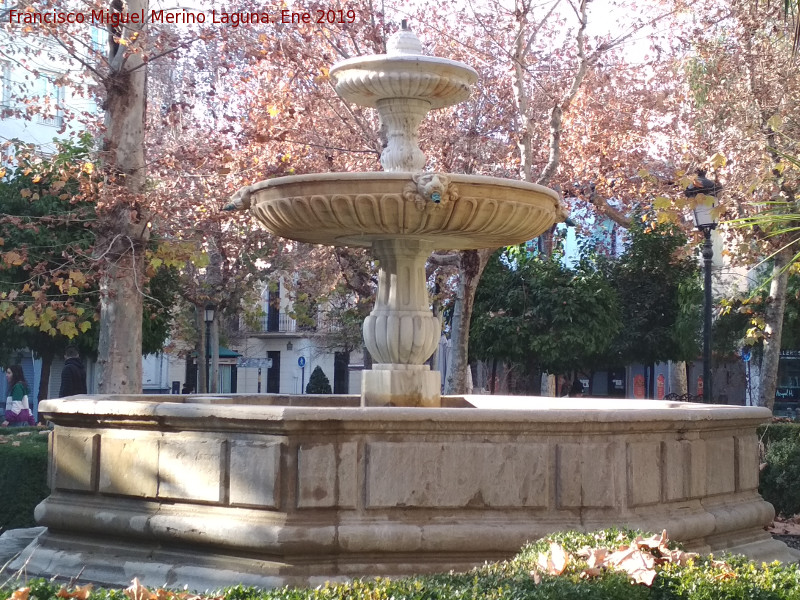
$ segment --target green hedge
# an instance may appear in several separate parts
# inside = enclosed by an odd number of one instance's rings
[[[635,532],[609,529],[593,534],[563,533],[527,546],[511,561],[489,564],[466,573],[456,573],[395,579],[363,579],[346,583],[326,584],[313,589],[284,588],[264,591],[251,587],[237,586],[221,591],[192,596],[184,591],[170,592],[140,589],[137,593],[98,589],[86,594],[84,590],[63,590],[58,597],[86,600],[124,600],[128,598],[179,600],[202,598],[208,600],[397,600],[725,600],[731,599],[764,600],[800,600],[800,570],[795,566],[783,566],[777,563],[757,566],[741,557],[698,557],[681,566],[672,562],[656,568],[657,574],[651,586],[632,583],[626,574],[608,570],[588,580],[580,576],[586,562],[575,558],[561,575],[542,575],[538,583],[532,575],[540,554],[548,551],[550,541],[555,541],[573,555],[585,546],[617,548],[621,539],[632,541]],[[26,597],[38,600],[56,600],[60,588],[58,584],[40,579],[29,583]],[[24,582],[12,581],[0,591],[0,600],[6,600]]]
[[[774,506],[777,514],[788,518],[800,512],[800,423],[786,422],[773,422],[759,428],[758,433],[763,446],[763,460],[767,466],[761,471],[759,491],[764,498]]]
[[[35,506],[49,494],[46,475],[48,454],[47,447],[48,436],[36,428],[2,428],[0,432],[0,504],[0,532],[9,529],[31,527],[36,525],[33,514]]]

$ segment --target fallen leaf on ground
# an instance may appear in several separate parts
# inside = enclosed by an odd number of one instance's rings
[[[550,548],[550,552],[546,554],[540,554],[537,560],[537,564],[541,571],[553,575],[559,575],[563,573],[569,561],[569,556],[559,544],[551,543]]]
[[[650,586],[655,578],[656,572],[654,568],[655,564],[655,557],[648,553],[634,548],[629,549],[616,552],[608,556],[606,563],[618,570],[626,572],[635,582],[644,584]]]
[[[772,534],[781,535],[800,535],[800,524],[797,523],[790,520],[785,520],[775,519],[770,526],[765,529]]]
[[[132,600],[155,600],[155,595],[136,578],[134,578],[130,586],[123,591],[125,595]]]
[[[63,585],[55,595],[59,598],[82,600],[87,600],[93,587],[93,584],[86,584],[88,585],[76,587],[74,591],[70,592]]]
[[[24,588],[20,588],[14,591],[10,597],[10,600],[28,600],[30,592],[29,586]]]

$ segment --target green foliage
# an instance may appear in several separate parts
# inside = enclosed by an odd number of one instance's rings
[[[786,516],[790,516],[800,513],[800,438],[796,434],[766,444],[766,468],[761,472],[760,487],[760,493],[774,506],[777,513]]]
[[[91,187],[94,168],[88,160],[91,144],[90,136],[83,136],[77,141],[60,143],[58,155],[48,161],[36,155],[30,147],[20,143],[15,146],[16,168],[0,181],[0,337],[7,348],[31,348],[37,351],[57,352],[71,342],[80,344],[80,339],[92,326],[97,290],[88,258],[94,238],[89,227],[95,219],[93,205],[86,199],[85,190]]]
[[[96,222],[93,187],[95,168],[90,160],[93,141],[86,133],[75,141],[59,141],[57,155],[49,159],[40,158],[27,146],[18,142],[15,148],[16,169],[0,180],[0,338],[4,352],[30,347],[39,357],[60,356],[68,344],[76,345],[84,355],[96,355],[98,335],[95,317],[99,309],[97,274],[92,257],[95,238],[92,228]],[[143,354],[160,351],[169,335],[173,308],[178,290],[177,272],[174,266],[162,265],[145,284],[143,328]]]
[[[609,365],[640,363],[648,364],[670,360],[692,360],[700,353],[698,333],[701,329],[702,294],[696,260],[680,255],[687,242],[686,236],[671,223],[644,226],[650,219],[636,218],[629,232],[630,242],[621,258],[601,261],[599,265],[613,285],[618,295],[624,324],[614,342]]]
[[[761,349],[765,326],[766,309],[770,301],[768,291],[762,287],[750,297],[723,298],[720,302],[721,312],[714,325],[714,341],[715,351],[727,354],[735,353],[744,345],[751,345],[757,350]],[[783,317],[783,326],[781,340],[781,350],[792,350],[800,348],[800,273],[791,273],[787,279],[786,302]],[[764,282],[769,280],[765,277]]]
[[[0,434],[0,481],[4,482],[0,490],[0,530],[36,526],[33,514],[35,506],[49,494],[47,482],[47,463],[48,457],[47,436],[42,434],[35,428],[4,429]]]
[[[574,269],[566,268],[558,258],[531,257],[520,255],[514,261],[507,251],[498,251],[488,263],[477,290],[470,333],[470,353],[473,357],[486,360],[495,358],[522,365],[535,364],[548,372],[561,373],[588,367],[602,359],[621,326],[616,294],[599,272],[582,263]]]
[[[629,230],[630,242],[622,257],[615,258],[592,256],[586,252],[580,263],[572,268],[564,266],[559,257],[545,258],[499,252],[489,261],[477,291],[470,335],[470,355],[483,360],[496,359],[523,366],[534,363],[543,370],[556,373],[612,367],[636,362],[645,363],[693,359],[698,355],[702,299],[696,262],[679,254],[687,242],[685,235],[668,223],[645,228],[638,219],[637,224]]]
[[[329,380],[323,371],[320,366],[316,366],[311,375],[308,383],[306,387],[306,394],[332,394],[332,389]]]
[[[173,309],[178,301],[180,290],[180,277],[178,269],[174,267],[161,266],[150,279],[147,284],[147,292],[144,298],[143,307],[142,336],[142,354],[148,354],[161,352],[169,337],[175,313]]]

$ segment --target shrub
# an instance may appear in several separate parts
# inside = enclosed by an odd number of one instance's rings
[[[773,504],[777,513],[788,517],[800,513],[800,440],[796,437],[785,437],[766,444],[766,466],[761,474],[759,491],[766,500]]]
[[[0,480],[3,484],[0,488],[0,526],[3,530],[24,527],[31,527],[36,525],[33,514],[35,506],[50,494],[47,479],[47,464],[48,458],[47,437],[34,428],[15,429],[4,429],[0,435]]]
[[[332,389],[330,383],[320,366],[316,366],[311,375],[308,383],[306,387],[306,394],[332,394]]]

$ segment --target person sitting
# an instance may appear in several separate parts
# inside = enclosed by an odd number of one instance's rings
[[[584,390],[583,383],[577,378],[572,382],[568,396],[571,397],[584,397]]]
[[[36,424],[30,409],[28,395],[29,391],[26,383],[21,365],[12,365],[6,369],[6,375],[8,386],[8,395],[6,401],[5,416],[3,421],[0,426],[5,427],[9,426],[14,427],[35,426]]]

